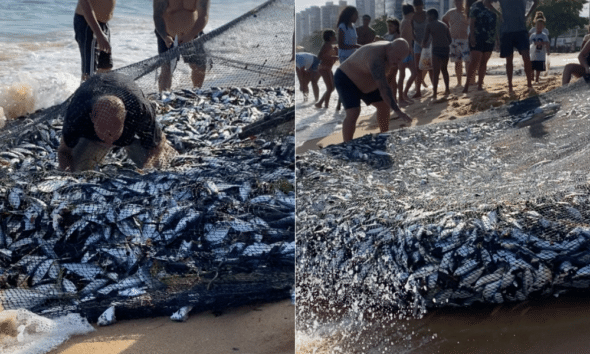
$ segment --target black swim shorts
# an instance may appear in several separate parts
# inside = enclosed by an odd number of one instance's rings
[[[448,59],[450,55],[450,47],[446,46],[447,47],[432,47],[432,55],[442,59]]]
[[[334,75],[334,81],[335,87],[343,104],[345,109],[355,108],[360,107],[360,102],[361,98],[367,105],[377,102],[383,101],[383,100],[378,89],[368,93],[364,93],[358,89],[358,88],[346,74],[339,69],[337,69]]]
[[[195,65],[200,68],[206,68],[207,58],[203,47],[201,43],[195,43],[194,47],[188,47],[189,50],[195,50],[191,54],[187,54],[183,52],[182,56],[185,63],[189,64],[191,63]],[[166,46],[165,42],[159,34],[155,31],[157,39],[158,49],[158,53],[161,54],[171,49]],[[204,35],[202,31],[199,36]]]
[[[501,35],[500,42],[500,57],[505,58],[511,56],[513,53],[514,48],[516,48],[518,52],[527,51],[529,50],[529,40],[528,31],[524,30],[525,31],[513,32],[505,33]]]
[[[92,58],[93,46],[93,42],[97,49],[97,45],[94,39],[94,33],[83,16],[79,14],[75,14],[74,21],[75,38],[79,46],[81,57],[81,66],[83,75],[90,75],[95,73],[97,69],[112,69],[113,65],[111,54],[97,50],[99,49],[94,50],[94,58]],[[110,42],[110,30],[108,24],[99,22],[100,27]]]

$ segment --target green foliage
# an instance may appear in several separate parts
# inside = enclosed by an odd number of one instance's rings
[[[580,12],[585,4],[588,3],[588,0],[541,0],[536,10],[537,11],[542,11],[546,19],[546,27],[549,31],[550,35],[555,38],[571,29],[578,27],[581,28],[589,23],[587,18],[580,17]],[[532,14],[528,20],[531,27],[535,25],[532,23],[535,14]]]
[[[314,54],[318,54],[323,44],[323,30],[321,31],[316,31],[310,36],[304,37],[302,41],[297,45],[304,47],[304,51],[310,53]]]
[[[373,25],[372,27],[375,31],[376,35],[381,37],[386,34],[388,33],[388,28],[387,21],[386,23],[387,17],[385,16],[380,17],[382,18],[377,18],[373,21]]]

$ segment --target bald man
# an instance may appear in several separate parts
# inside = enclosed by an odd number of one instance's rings
[[[360,103],[361,99],[368,105],[370,104],[377,108],[377,116],[381,133],[389,130],[389,124],[390,110],[395,111],[399,117],[408,122],[413,120],[399,108],[395,100],[393,91],[387,80],[387,74],[391,69],[396,69],[409,54],[409,45],[405,39],[397,39],[391,42],[379,41],[365,45],[358,49],[344,62],[339,67],[334,75],[335,86],[346,110],[346,116],[343,123],[343,138],[345,142],[353,139],[357,120],[360,114]]]
[[[179,45],[191,41],[200,35],[208,22],[208,15],[210,4],[210,0],[153,0],[153,15],[158,45],[158,52],[161,54],[169,50],[174,42],[174,38],[177,37]],[[205,54],[202,48],[196,48],[200,51],[190,56],[184,56],[184,61],[191,67],[191,79],[194,87],[201,87],[204,80],[206,68],[206,59]],[[171,86],[171,68],[169,63],[162,65],[162,70],[159,79],[159,91],[169,90]]]
[[[74,94],[68,106],[64,120],[61,143],[58,152],[59,170],[77,172],[92,169],[100,162],[113,146],[125,147],[128,155],[139,168],[164,168],[177,153],[166,141],[165,137],[156,122],[154,108],[131,78],[115,72],[93,75],[83,83]]]

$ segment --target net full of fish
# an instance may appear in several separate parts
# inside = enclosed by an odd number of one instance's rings
[[[212,88],[204,90],[185,90],[153,96],[159,122],[169,141],[180,153],[165,170],[139,170],[126,158],[124,149],[114,149],[96,170],[75,174],[57,172],[56,150],[61,136],[62,116],[57,116],[26,129],[19,137],[2,141],[0,182],[0,304],[3,309],[25,308],[47,316],[55,316],[70,312],[81,312],[94,322],[107,307],[116,306],[117,319],[159,314],[170,315],[185,305],[201,310],[267,299],[289,298],[294,279],[294,139],[293,135],[266,139],[258,137],[241,140],[236,137],[244,126],[271,113],[292,106],[294,91],[290,88]]]
[[[517,302],[590,287],[590,152],[588,120],[590,108],[586,84],[579,82],[550,93],[489,111],[462,121],[410,128],[386,134],[364,136],[348,143],[329,146],[320,151],[310,151],[297,157],[296,170],[297,189],[296,256],[298,318],[303,327],[325,316],[344,318],[347,313],[362,314],[380,307],[397,316],[422,316],[429,308]]]

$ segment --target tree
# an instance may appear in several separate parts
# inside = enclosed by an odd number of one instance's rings
[[[381,37],[386,34],[388,33],[388,26],[386,20],[387,20],[387,16],[383,16],[379,18],[377,18],[373,21],[373,25],[372,27],[376,34],[376,35]]]
[[[588,3],[588,0],[540,0],[539,6],[537,7],[536,11],[542,11],[546,19],[546,28],[548,29],[551,36],[556,38],[560,35],[568,31],[577,27],[582,27],[588,24],[588,19],[580,17],[580,13],[585,3]],[[529,19],[529,23],[534,26],[532,22],[534,18],[534,14],[533,13]]]

